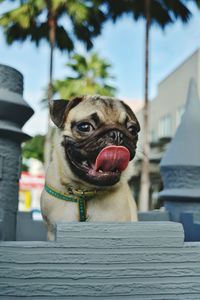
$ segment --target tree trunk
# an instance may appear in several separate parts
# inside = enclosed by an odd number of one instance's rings
[[[53,96],[53,72],[54,52],[56,35],[56,19],[54,16],[50,16],[49,19],[49,31],[50,51],[50,60],[49,75],[48,94],[48,102],[49,104]],[[47,131],[47,132],[45,140],[44,151],[44,156],[45,168],[46,170],[51,160],[52,148],[52,132],[50,124],[50,115],[48,110]]]
[[[149,122],[148,118],[149,110],[148,96],[149,74],[149,42],[150,20],[150,0],[145,0],[146,16],[146,22],[145,43],[145,101],[143,111],[143,157],[141,169],[140,191],[139,204],[139,210],[142,211],[148,211],[149,207],[149,193],[150,185],[149,164]]]

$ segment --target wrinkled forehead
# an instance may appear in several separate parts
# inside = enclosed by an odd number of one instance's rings
[[[96,113],[101,121],[107,123],[116,123],[116,121],[120,122],[120,123],[124,121],[127,117],[127,112],[121,101],[115,99],[105,98],[93,99],[95,98],[87,98],[82,101],[74,108],[71,109],[67,117],[68,121],[77,121],[86,119],[92,115]]]

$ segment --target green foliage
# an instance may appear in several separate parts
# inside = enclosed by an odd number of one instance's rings
[[[23,162],[23,161],[22,159],[21,171],[24,172],[28,172],[29,170],[29,168],[27,164]]]
[[[74,49],[74,42],[76,38],[84,43],[88,49],[93,46],[92,41],[93,37],[97,36],[101,32],[102,24],[106,19],[96,0],[50,0],[49,1],[43,0],[24,0],[19,7],[8,12],[0,16],[0,26],[4,27],[4,32],[8,43],[10,44],[16,41],[24,42],[27,38],[35,42],[37,47],[42,39],[46,40],[50,43],[51,38],[49,32],[52,22],[53,22],[56,28],[56,34],[54,44],[58,49],[70,51]],[[63,23],[64,27],[59,20],[64,17],[67,17]]]
[[[189,0],[150,0],[150,8],[151,24],[156,24],[160,27],[164,29],[166,25],[174,23],[178,18],[184,23],[188,22],[191,15],[191,13],[186,4]],[[146,19],[146,13],[145,4],[146,0],[122,0],[118,1],[114,0],[103,0],[104,4],[107,6],[107,10],[108,14],[107,17],[112,19],[115,21],[124,14],[131,14],[136,21],[141,18]]]
[[[200,8],[200,0],[193,0],[191,0],[195,2],[194,3],[198,6],[196,7]]]
[[[97,94],[110,96],[114,96],[116,89],[112,86],[108,84],[109,79],[114,78],[110,75],[109,70],[111,66],[106,60],[99,57],[97,53],[92,53],[86,57],[82,55],[77,54],[73,54],[69,62],[66,66],[73,71],[75,77],[68,77],[63,80],[59,80],[55,81],[54,86],[54,92],[58,92],[61,98],[68,99],[78,95],[91,94],[89,95]]]
[[[42,163],[44,160],[44,146],[45,136],[41,135],[36,135],[31,139],[24,143],[22,147],[22,154],[23,158],[27,158],[26,159],[30,158],[34,158],[40,160]]]

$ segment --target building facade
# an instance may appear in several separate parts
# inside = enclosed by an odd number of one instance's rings
[[[165,138],[172,138],[180,122],[184,109],[187,97],[188,89],[191,78],[194,78],[196,82],[199,95],[200,95],[200,48],[188,58],[171,73],[164,79],[158,84],[158,92],[156,97],[151,101],[149,106],[150,110],[150,129],[149,134],[150,142],[153,143],[159,142],[160,139]],[[136,113],[139,120],[142,128],[143,119],[142,121],[142,109]]]
[[[160,178],[159,165],[161,158],[162,158],[168,144],[173,137],[178,126],[179,126],[186,102],[190,80],[193,78],[196,82],[199,95],[200,95],[200,49],[198,49],[180,65],[158,84],[157,95],[153,100],[149,102],[149,130],[150,152],[149,158],[150,158],[151,195],[151,197],[156,204],[158,192],[162,189],[162,183]],[[140,132],[137,158],[135,164],[135,174],[134,179],[139,186],[140,168],[140,162],[143,154],[142,153],[143,111],[141,108],[136,114],[141,125],[141,132]],[[152,208],[155,206],[153,202]]]

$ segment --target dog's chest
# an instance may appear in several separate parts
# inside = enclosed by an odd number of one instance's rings
[[[130,221],[130,210],[128,206],[128,203],[125,198],[113,196],[113,197],[109,195],[109,197],[99,198],[88,200],[86,200],[85,211],[86,217],[86,221],[95,221],[99,222],[104,221]],[[80,208],[78,203],[68,202],[47,196],[45,203],[46,202],[44,214],[48,216],[50,223],[55,224],[59,222],[67,222],[80,221]]]

